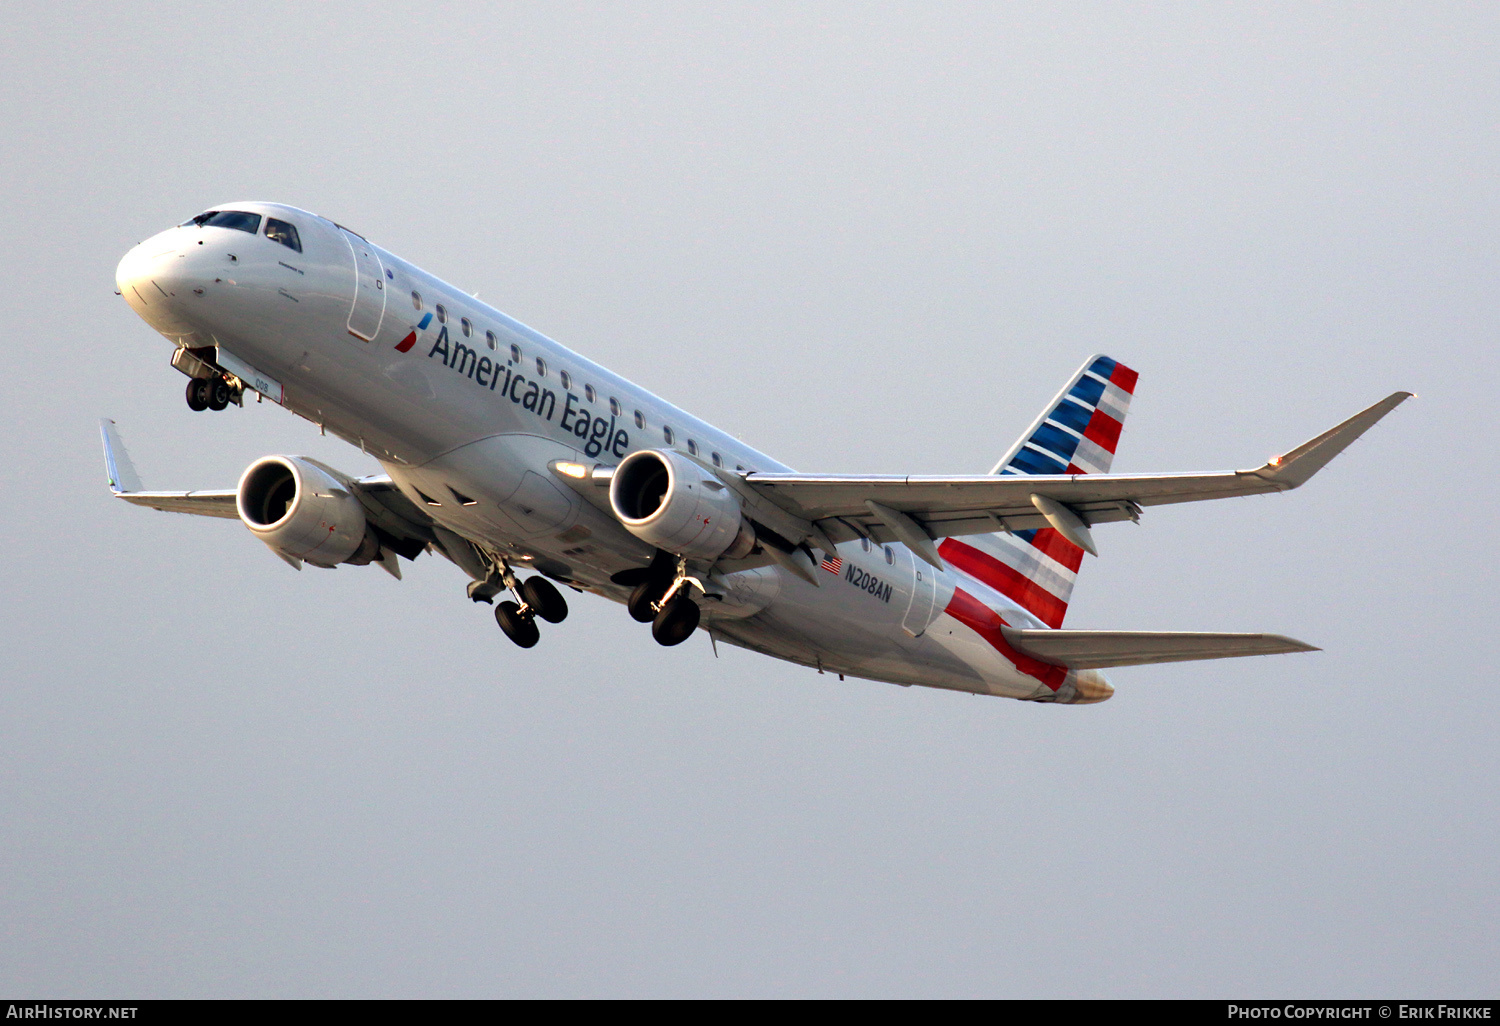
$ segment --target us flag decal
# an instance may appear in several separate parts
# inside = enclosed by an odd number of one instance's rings
[[[842,558],[835,556],[824,559],[820,565],[822,569],[836,575],[840,573],[842,566]]]

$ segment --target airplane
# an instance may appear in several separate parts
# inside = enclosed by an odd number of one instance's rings
[[[1084,555],[1097,555],[1094,526],[1139,518],[1147,506],[1280,492],[1298,487],[1411,394],[1399,391],[1255,470],[1121,476],[1108,473],[1139,376],[1103,354],[1087,360],[987,474],[965,476],[801,474],[323,216],[273,202],[235,202],[212,208],[133,247],[117,264],[117,293],[172,346],[170,365],[186,376],[186,404],[203,412],[269,399],[374,457],[385,473],[356,478],[306,456],[270,455],[251,463],[233,488],[168,492],[144,489],[113,421],[101,421],[109,487],[123,501],[160,510],[237,520],[292,567],[378,566],[400,579],[402,562],[431,551],[465,572],[469,600],[490,604],[503,634],[524,650],[569,612],[562,588],[619,602],[666,647],[696,634],[831,674],[1055,704],[1101,703],[1115,691],[1100,670],[1124,666],[1318,650],[1276,634],[1081,630],[1061,627]]]

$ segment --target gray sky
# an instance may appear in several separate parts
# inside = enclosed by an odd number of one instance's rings
[[[545,4],[10,7],[0,87],[0,262],[11,341],[0,385],[0,473],[7,554],[0,622],[0,994],[186,996],[672,995],[1494,996],[1500,979],[1495,637],[1498,13],[1495,5]],[[236,524],[142,512],[107,496],[95,419],[116,417],[149,486],[229,486],[257,455],[300,451],[366,473],[365,457],[269,404],[209,417],[188,412],[166,346],[111,293],[114,263],[137,240],[236,197],[283,200],[330,216],[804,471],[973,472],[987,469],[1086,355],[1103,350],[1142,373],[1115,469],[1134,472],[1255,466],[1399,387],[1419,393],[1307,487],[1289,496],[1150,510],[1141,525],[1102,528],[1067,619],[1069,627],[1280,631],[1324,647],[1318,654],[1116,671],[1116,699],[1095,708],[1057,708],[837,679],[699,641],[664,651],[618,607],[587,598],[530,653],[509,645],[448,563],[424,556],[400,584],[369,568],[295,574]]]

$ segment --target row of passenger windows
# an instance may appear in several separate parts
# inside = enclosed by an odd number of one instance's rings
[[[894,552],[891,546],[887,545],[882,547],[885,560],[888,564],[894,564]],[[863,551],[867,553],[871,551],[872,545],[871,541],[867,538],[861,537],[861,546]]]
[[[473,337],[475,329],[471,319],[461,316],[459,323],[462,334],[466,337]],[[570,391],[574,386],[574,379],[567,370],[559,370],[559,378],[564,391]],[[615,397],[608,397],[609,411],[618,418],[624,415],[623,407]],[[519,344],[510,344],[510,361],[516,365],[522,363],[523,355]],[[499,340],[494,330],[486,330],[485,337],[488,348],[492,351],[498,350]],[[433,308],[439,324],[448,324],[448,312],[443,304],[438,304]],[[643,431],[647,428],[647,421],[641,410],[635,410],[632,415],[635,426]],[[667,445],[676,445],[676,434],[671,426],[663,425],[663,438]],[[584,393],[588,403],[598,402],[598,393],[592,384],[584,384]],[[547,363],[542,357],[536,357],[535,363],[537,375],[544,378],[547,374]],[[421,312],[424,308],[424,302],[419,292],[413,290],[411,298],[414,309]],[[686,446],[689,453],[695,456],[700,455],[700,448],[695,440],[687,439]],[[710,457],[714,467],[725,467],[725,462],[719,453],[711,452]],[[743,473],[748,469],[742,464],[736,464],[736,471]]]
[[[194,225],[201,227],[218,227],[243,231],[253,235],[259,234],[262,219],[261,215],[240,211],[210,211],[196,216],[181,226]],[[297,230],[293,224],[270,217],[265,219],[265,237],[300,253],[302,248]]]

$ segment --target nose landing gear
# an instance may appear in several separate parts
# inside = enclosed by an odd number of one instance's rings
[[[206,378],[193,378],[188,381],[186,391],[186,400],[188,407],[197,413],[204,410],[223,411],[236,398],[236,391],[222,375]]]
[[[206,379],[188,379],[186,390],[186,401],[189,408],[195,412],[201,412],[208,408]]]

